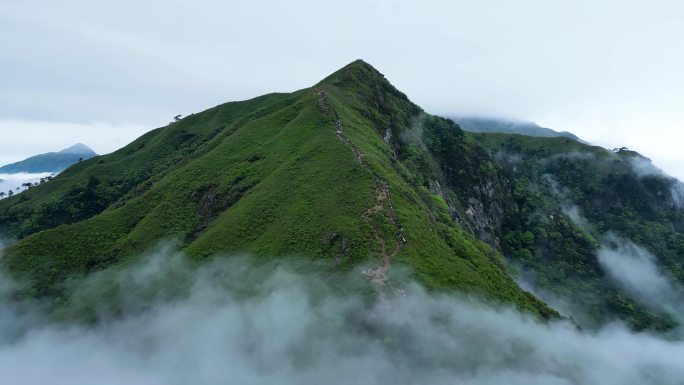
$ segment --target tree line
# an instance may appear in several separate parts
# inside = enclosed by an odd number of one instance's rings
[[[16,190],[9,189],[7,193],[0,191],[0,199],[7,197],[11,197],[15,195],[15,191],[20,192],[22,188],[25,190],[27,190],[31,188],[47,182],[53,179],[53,176],[49,176],[41,178],[40,178],[39,182],[31,183],[33,182],[27,182],[23,183],[23,184],[15,189]]]

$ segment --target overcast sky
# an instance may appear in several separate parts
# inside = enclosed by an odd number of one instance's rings
[[[384,73],[389,80],[428,112],[444,115],[486,115],[532,121],[557,130],[568,130],[587,140],[607,147],[628,146],[650,157],[664,170],[684,180],[684,157],[680,148],[684,137],[684,2],[651,0],[501,1],[312,1],[116,0],[111,2],[78,0],[44,1],[28,0],[0,2],[0,165],[37,153],[60,149],[81,141],[100,153],[114,151],[147,130],[166,124],[173,115],[197,112],[223,102],[249,98],[272,91],[291,91],[309,86],[356,58],[362,58]]]

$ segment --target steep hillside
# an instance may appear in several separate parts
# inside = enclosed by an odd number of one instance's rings
[[[57,173],[64,170],[73,164],[83,160],[89,159],[97,155],[94,151],[82,144],[78,143],[66,149],[56,152],[52,152],[33,156],[21,161],[0,167],[0,173],[8,174],[17,173],[42,173],[46,172]]]
[[[657,267],[663,274],[680,284],[684,283],[684,214],[680,182],[664,174],[652,165],[649,160],[625,148],[612,151],[587,145],[565,138],[542,138],[505,134],[470,134],[496,158],[514,184],[515,205],[506,212],[502,228],[502,251],[532,277],[539,289],[570,302],[581,304],[586,324],[600,324],[617,317],[627,319],[637,328],[653,327],[666,329],[682,319],[664,294],[644,299],[623,290],[610,275],[609,267],[601,264],[600,253],[610,250],[620,250],[621,265],[630,263],[630,250],[644,249],[654,257]],[[648,294],[650,282],[645,281],[640,289]]]
[[[288,94],[271,94],[247,101],[224,104],[152,131],[115,153],[80,162],[47,183],[0,203],[0,227],[19,240],[8,248],[3,262],[15,275],[32,281],[30,296],[58,297],[71,274],[84,274],[128,261],[161,240],[175,239],[190,257],[199,262],[214,255],[247,252],[264,258],[302,256],[326,261],[333,271],[347,271],[360,264],[372,266],[364,272],[372,282],[390,292],[398,288],[388,277],[392,265],[408,266],[414,276],[431,289],[460,290],[517,305],[546,318],[558,315],[539,300],[519,288],[507,273],[501,256],[490,246],[478,240],[466,228],[497,245],[499,223],[480,223],[502,207],[490,204],[491,197],[504,195],[507,187],[491,157],[449,120],[426,115],[368,64],[357,60],[310,88]],[[425,129],[425,140],[410,141],[417,128]]]

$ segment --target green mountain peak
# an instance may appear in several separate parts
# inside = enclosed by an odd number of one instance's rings
[[[357,59],[341,68],[325,78],[320,82],[318,84],[341,82],[343,78],[361,80],[362,76],[368,79],[372,77],[384,79],[384,76],[370,64],[361,59]]]
[[[601,321],[619,316],[637,327],[671,327],[671,320],[627,297],[606,276],[597,260],[600,235],[609,230],[643,245],[659,255],[664,266],[677,266],[677,252],[684,252],[684,215],[667,179],[636,174],[626,157],[567,138],[548,138],[496,133],[465,133],[453,121],[425,113],[370,65],[357,59],[311,87],[291,93],[268,94],[249,100],[222,104],[151,131],[116,152],[76,163],[52,180],[0,201],[0,230],[19,240],[8,247],[1,263],[17,276],[29,280],[28,295],[57,299],[68,287],[69,277],[124,265],[165,240],[172,240],[194,261],[245,253],[267,260],[302,258],[304,269],[317,269],[330,278],[353,272],[366,284],[361,290],[383,296],[401,292],[404,279],[415,279],[431,290],[463,292],[516,306],[546,319],[559,314],[514,282],[509,262],[534,270],[561,293],[591,292],[590,304]],[[580,216],[566,209],[569,199],[576,201],[593,225],[586,230],[572,221]],[[681,269],[673,268],[674,277],[684,277]],[[394,275],[396,271],[409,271],[407,276]]]
[[[0,200],[0,227],[21,240],[9,247],[3,263],[18,275],[31,277],[36,295],[50,296],[63,290],[65,279],[72,274],[82,274],[122,263],[166,239],[176,239],[188,256],[199,261],[217,254],[247,253],[268,258],[299,256],[328,261],[337,270],[350,270],[363,263],[373,266],[372,280],[384,283],[392,265],[405,265],[427,286],[434,289],[465,290],[549,316],[555,313],[534,297],[520,290],[507,274],[497,253],[454,222],[445,201],[423,187],[432,176],[421,175],[417,167],[432,167],[429,152],[420,164],[413,160],[403,166],[397,155],[399,138],[423,113],[379,73],[363,61],[354,61],[311,88],[288,94],[270,94],[247,101],[226,103],[152,131],[116,152],[76,164],[53,180],[22,193],[22,197]],[[446,136],[450,127],[445,119],[429,118],[429,126]],[[474,144],[458,150],[482,153]]]

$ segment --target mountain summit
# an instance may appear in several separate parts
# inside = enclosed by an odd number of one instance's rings
[[[593,231],[611,231],[634,240],[634,234],[651,234],[654,238],[639,241],[648,248],[662,241],[668,258],[684,246],[681,232],[684,217],[668,195],[671,182],[668,178],[642,179],[631,170],[628,157],[566,138],[537,138],[504,134],[465,134],[455,122],[425,113],[370,65],[358,59],[311,87],[291,93],[268,94],[249,100],[222,104],[151,131],[116,152],[77,163],[54,179],[0,202],[0,229],[20,240],[8,247],[2,263],[16,275],[30,280],[30,295],[57,299],[68,287],[68,278],[123,264],[164,240],[175,240],[189,258],[200,263],[218,255],[248,253],[267,260],[302,257],[309,258],[308,270],[324,266],[326,276],[335,277],[345,272],[364,277],[377,295],[392,295],[402,292],[401,277],[394,274],[400,266],[429,289],[464,292],[516,306],[542,318],[558,318],[558,313],[516,284],[508,261],[544,273],[540,282],[553,283],[560,293],[583,293],[597,298],[590,303],[602,319],[623,318],[637,327],[672,327],[671,318],[640,304],[608,280],[596,256],[600,250]],[[592,211],[588,220],[598,225],[584,229],[575,223],[564,199],[581,198],[581,207]],[[659,194],[661,199],[646,208],[643,201]],[[607,204],[605,212],[594,209],[598,201]]]
[[[33,156],[18,162],[10,164],[0,167],[0,173],[12,174],[15,173],[43,173],[48,172],[53,173],[57,173],[62,171],[78,161],[89,159],[97,155],[92,149],[80,143],[74,145],[58,152],[51,152]]]
[[[94,152],[94,151],[84,144],[81,143],[77,143],[67,148],[60,151],[58,152],[61,153],[79,154],[82,155],[90,155],[90,157],[98,155]]]
[[[489,177],[478,170],[486,165],[496,168],[477,145],[461,142],[463,134],[450,120],[426,115],[370,65],[356,60],[312,87],[288,94],[269,94],[246,101],[226,103],[152,131],[114,153],[77,163],[48,183],[26,191],[21,201],[13,198],[0,201],[0,226],[21,240],[8,248],[4,263],[17,274],[35,277],[35,294],[48,295],[62,291],[65,278],[72,274],[81,274],[120,263],[166,239],[177,239],[189,257],[202,261],[214,255],[246,252],[268,258],[302,255],[327,261],[342,272],[364,263],[372,267],[366,273],[373,282],[386,283],[392,265],[406,265],[414,275],[430,288],[464,290],[516,305],[547,317],[556,314],[539,300],[519,289],[504,269],[503,261],[494,249],[480,241],[451,218],[450,197],[424,186],[440,186],[438,168],[431,154],[423,149],[405,150],[399,147],[400,138],[416,124],[427,125],[444,153],[453,151],[472,159],[467,174],[474,178],[481,174],[481,183],[488,183]]]

